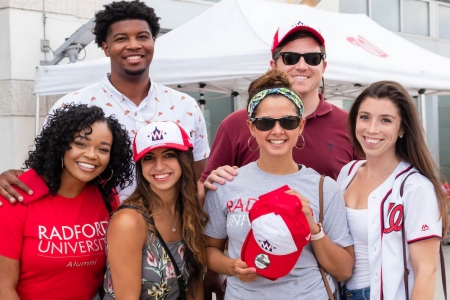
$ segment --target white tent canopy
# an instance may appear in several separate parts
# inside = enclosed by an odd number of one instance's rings
[[[178,86],[183,90],[199,91],[199,82],[205,83],[208,90],[219,90],[228,93],[233,91],[246,92],[249,82],[269,70],[270,48],[274,33],[280,25],[293,24],[299,21],[319,28],[325,39],[328,65],[325,74],[326,90],[325,94],[328,99],[354,98],[361,91],[362,87],[379,80],[395,80],[404,85],[413,95],[417,95],[419,89],[425,89],[427,94],[450,94],[450,59],[441,56],[417,46],[380,26],[364,15],[343,14],[324,11],[305,6],[255,0],[222,0],[199,16],[161,37],[155,42],[155,54],[151,68],[151,78],[162,84]],[[35,93],[40,95],[65,94],[99,81],[110,68],[108,58],[105,58],[76,64],[38,67],[36,72]]]

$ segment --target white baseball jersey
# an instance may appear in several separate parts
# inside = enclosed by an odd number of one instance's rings
[[[370,272],[370,299],[388,300],[405,299],[405,289],[403,277],[404,271],[402,244],[402,229],[405,230],[407,266],[410,271],[408,279],[409,283],[409,295],[411,296],[414,280],[414,272],[409,254],[408,244],[432,238],[441,239],[442,225],[438,203],[432,183],[425,177],[418,173],[408,176],[404,186],[403,197],[400,197],[400,186],[408,174],[417,170],[406,162],[402,161],[387,179],[368,196],[368,248]],[[344,193],[359,168],[366,161],[353,161],[342,168],[337,181]]]
[[[210,152],[207,136],[207,131],[205,121],[202,113],[196,101],[188,95],[156,83],[151,80],[151,85],[148,94],[138,106],[121,93],[111,84],[107,75],[100,82],[64,96],[55,103],[50,112],[64,105],[72,103],[79,104],[85,104],[102,108],[106,116],[113,115],[127,130],[132,142],[135,135],[138,130],[149,123],[157,121],[173,121],[180,125],[189,135],[194,146],[193,152],[194,160],[197,161],[207,158]],[[119,190],[119,196],[122,201],[128,197],[135,190],[136,184],[134,181],[132,186],[128,187],[123,190]]]

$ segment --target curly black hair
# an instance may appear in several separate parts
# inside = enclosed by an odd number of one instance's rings
[[[106,182],[98,177],[87,183],[97,185],[102,196],[108,211],[111,211],[111,204],[114,200],[116,195],[114,191],[115,187],[125,188],[131,184],[134,178],[134,165],[132,162],[132,156],[131,143],[127,132],[117,120],[113,117],[106,117],[102,109],[95,106],[69,104],[55,110],[53,114],[48,116],[48,120],[41,133],[35,140],[35,148],[29,152],[29,157],[25,162],[25,167],[34,169],[38,175],[45,178],[50,193],[54,195],[60,189],[62,171],[61,162],[65,152],[71,148],[69,144],[74,140],[75,134],[85,130],[86,136],[92,132],[91,125],[96,122],[105,122],[112,133],[113,137],[113,142],[111,147],[109,164],[105,170],[99,176],[104,179],[110,177],[112,171],[114,175]]]
[[[102,43],[106,42],[106,38],[109,32],[111,24],[125,20],[142,20],[148,23],[152,36],[156,38],[160,30],[160,26],[159,22],[160,18],[156,16],[154,9],[148,6],[144,3],[137,0],[132,1],[116,1],[106,5],[104,5],[105,9],[97,12],[95,15],[95,23],[93,33],[95,36],[95,42],[99,48],[102,48]]]

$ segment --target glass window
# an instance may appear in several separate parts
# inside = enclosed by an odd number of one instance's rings
[[[378,0],[374,1],[371,1],[371,18],[376,22],[387,29],[398,32],[400,31],[400,0]]]
[[[206,102],[204,109],[204,116],[207,129],[209,145],[211,146],[215,136],[218,128],[220,124],[227,116],[233,112],[234,98],[229,95],[230,94],[226,95],[222,93],[210,92],[204,92],[204,98]],[[198,92],[188,92],[182,91],[189,95],[198,101],[200,96]]]
[[[450,96],[439,96],[439,132],[439,154],[441,170],[444,175],[446,179],[450,181],[450,139],[448,138],[450,135]]]
[[[444,39],[450,39],[450,6],[439,5],[439,38]]]
[[[403,32],[408,33],[425,36],[429,36],[429,3],[421,1],[413,0],[404,0],[403,5]]]
[[[360,14],[364,14],[368,15],[368,0],[342,0],[339,2],[340,8],[340,12],[343,13]]]

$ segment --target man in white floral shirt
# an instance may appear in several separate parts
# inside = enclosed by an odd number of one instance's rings
[[[65,96],[56,102],[50,111],[70,103],[94,105],[102,108],[107,116],[114,115],[127,130],[132,140],[139,128],[151,122],[168,120],[176,122],[188,132],[194,145],[194,156],[196,173],[199,178],[205,167],[210,151],[207,136],[207,131],[204,118],[198,105],[192,97],[156,83],[149,78],[150,74],[149,70],[154,51],[155,39],[160,30],[159,19],[155,14],[153,8],[149,7],[144,3],[135,1],[130,2],[120,1],[105,5],[105,9],[96,13],[94,32],[96,44],[102,48],[106,56],[110,58],[111,73],[106,74],[102,81]],[[22,201],[22,197],[10,186],[15,185],[27,192],[31,192],[29,188],[16,178],[22,172],[18,170],[4,171],[0,176],[0,194],[12,202],[17,200]],[[122,201],[128,197],[135,189],[135,185],[119,191],[119,195]]]

